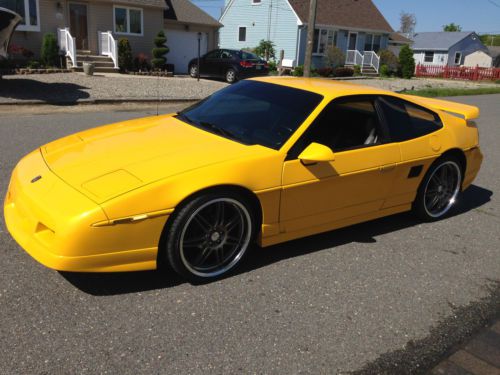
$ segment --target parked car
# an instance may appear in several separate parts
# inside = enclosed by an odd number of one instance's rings
[[[267,62],[251,52],[240,50],[218,49],[209,52],[200,58],[200,76],[209,77],[223,78],[229,83],[233,83],[241,79],[257,76],[268,75],[269,69]],[[196,78],[198,75],[198,59],[195,58],[190,61],[188,66],[191,77]]]
[[[261,77],[237,82],[178,113],[133,120],[88,130],[52,142],[23,157],[13,172],[4,205],[5,223],[15,240],[40,263],[57,270],[83,272],[133,271],[155,269],[162,263],[192,281],[211,280],[227,273],[240,263],[252,242],[267,246],[410,210],[426,221],[442,219],[455,205],[461,192],[471,184],[479,171],[483,156],[479,148],[478,128],[473,120],[480,115],[477,107],[446,101],[399,94],[368,87],[325,80],[287,77]]]

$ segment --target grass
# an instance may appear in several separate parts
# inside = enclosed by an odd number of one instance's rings
[[[445,97],[460,96],[481,95],[496,94],[500,94],[500,87],[487,87],[483,88],[466,89],[456,88],[429,88],[417,90],[409,90],[403,93],[407,94],[425,97]]]

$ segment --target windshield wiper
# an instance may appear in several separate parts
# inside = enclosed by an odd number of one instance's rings
[[[202,121],[198,123],[200,124],[199,125],[210,130],[215,133],[223,136],[229,138],[236,140],[243,143],[247,144],[247,142],[243,141],[239,136],[230,131],[223,128],[219,127],[216,125],[208,122]]]

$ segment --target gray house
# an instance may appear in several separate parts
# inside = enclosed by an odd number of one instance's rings
[[[424,32],[415,34],[412,48],[414,51],[414,57],[417,64],[433,65],[464,66],[470,66],[491,67],[492,60],[487,48],[480,40],[478,35],[474,32]]]
[[[225,9],[219,21],[224,25],[219,34],[219,43],[221,48],[240,49],[257,46],[260,40],[270,40],[274,42],[277,51],[284,50],[285,60],[292,66],[303,65],[305,56],[309,1],[299,0],[226,0]],[[313,64],[317,67],[324,65],[324,57],[328,47],[333,45],[339,47],[346,55],[346,63],[353,65],[364,65],[378,70],[378,51],[387,48],[389,35],[394,31],[371,0],[318,0],[317,13],[313,51]]]

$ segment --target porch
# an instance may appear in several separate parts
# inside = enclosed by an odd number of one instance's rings
[[[360,66],[363,75],[370,76],[378,76],[380,67],[380,56],[374,51],[367,51],[361,52],[358,50],[347,50],[346,57],[345,66]]]

